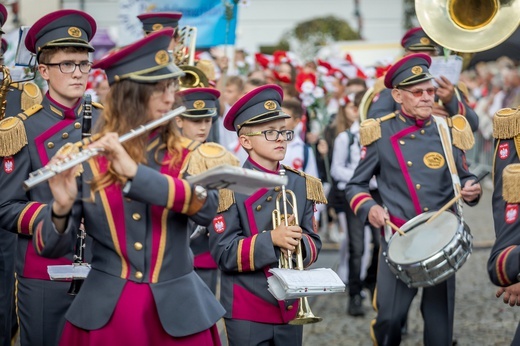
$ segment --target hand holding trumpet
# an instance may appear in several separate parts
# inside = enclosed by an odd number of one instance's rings
[[[271,236],[273,244],[281,249],[284,254],[287,254],[287,251],[295,252],[296,247],[299,243],[302,237],[302,230],[300,226],[295,225],[291,226],[294,222],[295,216],[291,215],[288,219],[289,226],[286,226],[283,222],[271,231]]]

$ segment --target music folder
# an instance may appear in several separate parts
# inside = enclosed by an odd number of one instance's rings
[[[296,299],[304,297],[344,292],[345,290],[345,284],[333,270],[329,268],[321,268],[302,270],[279,268],[272,268],[268,271],[273,274],[268,279],[268,291],[278,300]]]
[[[196,185],[200,185],[208,189],[219,189],[226,188],[242,194],[250,195],[262,188],[273,188],[277,186],[286,185],[288,181],[287,176],[281,176],[274,174],[224,164],[219,166],[214,167],[202,173],[185,178],[190,183]]]

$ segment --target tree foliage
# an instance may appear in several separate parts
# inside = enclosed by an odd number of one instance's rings
[[[351,40],[355,40],[360,38],[358,33],[352,29],[348,23],[342,19],[332,16],[325,16],[327,17],[316,18],[299,23],[293,30],[293,34],[295,38],[301,41],[305,41],[310,37],[316,34],[320,34],[333,40],[334,41]],[[319,43],[327,43],[325,42],[316,42]]]
[[[292,50],[297,52],[302,56],[312,55],[321,47],[336,41],[353,40],[361,39],[359,33],[352,29],[350,25],[345,20],[332,16],[326,16],[324,17],[319,17],[298,23],[294,28],[285,33],[278,43],[275,49],[286,50]]]

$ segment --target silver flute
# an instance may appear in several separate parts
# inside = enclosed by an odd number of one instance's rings
[[[50,179],[54,176],[88,160],[93,157],[99,154],[103,151],[101,148],[86,148],[76,153],[66,156],[65,158],[54,163],[43,167],[29,174],[29,178],[23,182],[23,186],[26,191],[31,189],[35,186]],[[181,106],[165,114],[160,118],[138,127],[119,137],[119,142],[122,143],[136,137],[165,123],[177,116],[186,111],[186,107]]]

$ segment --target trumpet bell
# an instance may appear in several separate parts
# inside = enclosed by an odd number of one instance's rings
[[[300,298],[299,303],[298,313],[296,317],[292,320],[288,322],[291,325],[302,325],[315,323],[322,322],[323,318],[315,316],[312,312],[309,305],[307,297],[302,297],[304,298]]]
[[[520,0],[415,0],[415,8],[417,17],[420,24],[429,37],[442,46],[456,52],[467,53],[472,53],[490,49],[506,40],[518,27],[520,23]]]

